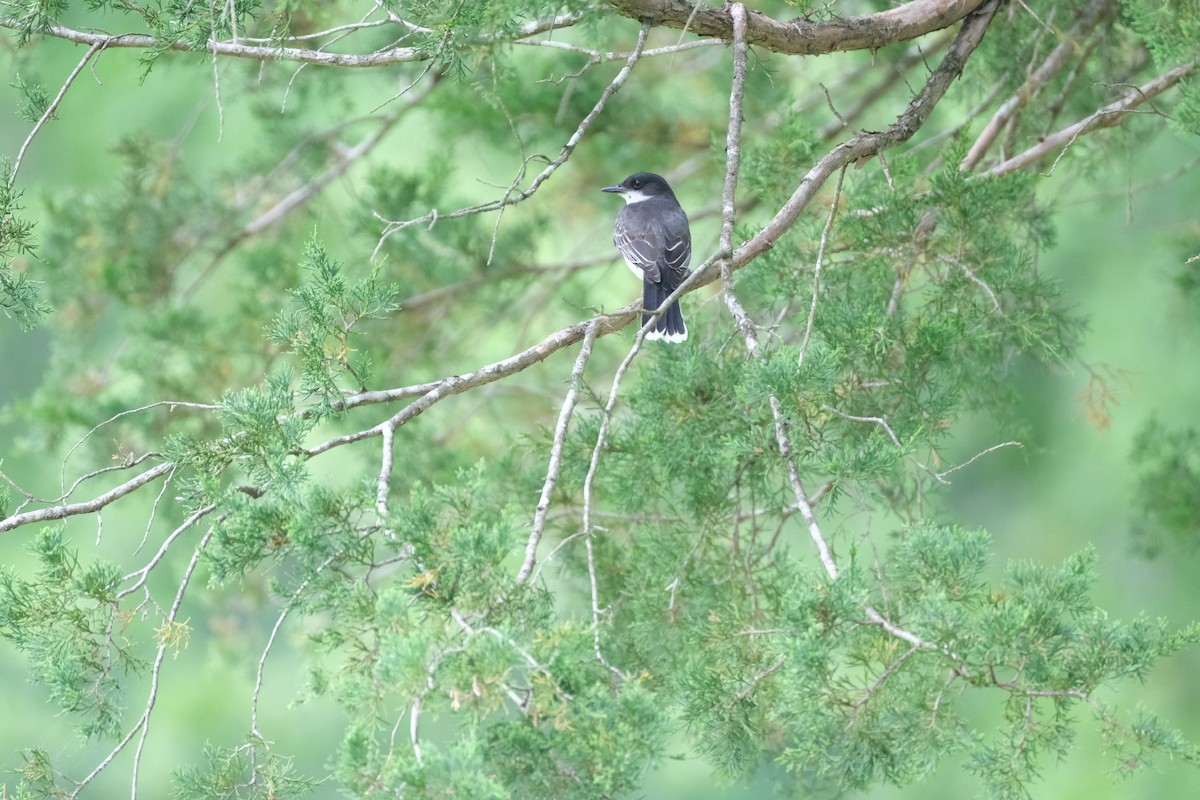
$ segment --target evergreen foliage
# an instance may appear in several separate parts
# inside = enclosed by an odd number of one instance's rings
[[[1095,599],[1098,551],[1088,546],[1054,566],[1023,558],[1000,565],[989,533],[956,525],[940,499],[948,475],[974,461],[944,462],[973,418],[1013,431],[1014,365],[1076,365],[1086,323],[1038,260],[1063,232],[1044,180],[1085,173],[1109,156],[1102,128],[1197,130],[1196,4],[1070,0],[1050,4],[964,3],[915,46],[885,16],[855,23],[884,37],[870,52],[783,56],[754,19],[749,59],[740,64],[738,9],[677,2],[381,1],[368,12],[353,2],[68,3],[10,0],[0,10],[23,75],[57,75],[63,68],[24,70],[61,38],[88,46],[61,95],[21,76],[12,85],[33,153],[46,141],[39,127],[64,124],[88,68],[132,69],[144,90],[194,96],[220,142],[196,144],[195,117],[167,137],[128,122],[90,137],[108,172],[37,200],[38,238],[19,201],[40,173],[6,160],[0,182],[0,309],[25,329],[43,323],[53,351],[38,387],[3,411],[21,434],[0,482],[0,533],[27,543],[23,557],[0,569],[0,635],[22,655],[31,679],[85,740],[83,751],[45,747],[31,731],[3,797],[50,798],[102,795],[101,772],[129,771],[135,796],[164,796],[149,774],[169,771],[172,797],[618,798],[640,796],[647,774],[672,758],[700,756],[732,784],[770,774],[787,797],[909,786],[936,771],[963,767],[989,797],[1023,798],[1090,725],[1116,773],[1128,776],[1158,756],[1198,763],[1200,748],[1155,714],[1107,700],[1107,688],[1147,679],[1155,664],[1200,641],[1200,625],[1111,618]],[[692,336],[683,347],[646,343],[634,333],[633,285],[616,276],[607,225],[616,211],[597,190],[638,168],[667,171],[692,215],[696,270],[718,263],[685,297]],[[1151,423],[1134,452],[1147,511],[1134,536],[1149,551],[1162,535],[1194,540],[1199,499],[1194,429],[1181,436]],[[238,707],[237,733],[195,720],[204,748],[184,753],[158,742],[167,675],[224,651],[252,688],[203,702]],[[855,134],[912,122],[911,103],[960,56],[966,63],[926,125],[827,171],[789,220],[785,209]],[[814,43],[845,18],[892,5],[764,2],[762,13],[777,21],[809,13],[786,34]],[[305,761],[278,742],[301,713],[321,717],[320,760]],[[737,218],[718,201],[736,177]],[[727,147],[731,107],[748,123]],[[702,35],[671,30],[686,10]],[[738,247],[772,234],[752,258]]]

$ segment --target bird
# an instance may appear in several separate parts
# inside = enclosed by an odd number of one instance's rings
[[[614,242],[630,270],[643,281],[643,327],[649,322],[653,314],[690,274],[691,240],[688,218],[663,176],[648,172],[636,172],[617,185],[605,187],[601,191],[619,194],[627,203],[617,215],[614,231]],[[688,332],[677,300],[655,322],[645,339],[681,344],[688,338]]]

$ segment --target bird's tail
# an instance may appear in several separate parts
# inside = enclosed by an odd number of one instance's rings
[[[676,301],[656,320],[652,329],[645,337],[649,340],[660,340],[671,343],[680,343],[686,341],[688,334],[678,301]],[[672,291],[660,284],[644,281],[643,306],[647,313],[658,310]],[[643,327],[650,319],[652,314],[644,313],[642,319]]]

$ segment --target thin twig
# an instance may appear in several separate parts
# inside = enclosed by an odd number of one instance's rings
[[[209,504],[195,511],[169,535],[165,539],[157,552],[142,568],[124,576],[120,582],[123,584],[137,577],[135,582],[116,594],[115,600],[119,601],[125,597],[137,591],[146,584],[149,574],[163,559],[177,538],[186,532],[198,522],[216,509],[216,504]]]
[[[263,679],[266,661],[272,649],[281,627],[303,592],[312,581],[342,554],[337,552],[327,558],[311,572],[310,572],[292,594],[278,615],[257,664],[255,684],[251,696],[251,734],[261,741],[265,741],[258,727],[258,712],[260,695],[264,683]]]
[[[1043,138],[1037,144],[982,173],[994,177],[1024,168],[1041,160],[1055,151],[1059,151],[1047,175],[1052,174],[1058,163],[1077,139],[1081,136],[1094,131],[1118,125],[1128,113],[1135,113],[1137,107],[1174,86],[1193,72],[1196,66],[1195,62],[1179,66],[1134,89],[1116,101],[1094,112],[1083,119]],[[1148,113],[1160,113],[1155,110]]]
[[[151,469],[89,501],[71,504],[64,504],[13,515],[0,520],[0,532],[8,531],[30,523],[44,522],[62,519],[72,516],[96,512],[118,499],[136,490],[176,468],[174,462],[165,462]]]
[[[887,680],[904,662],[921,649],[918,645],[914,645],[904,652],[883,671],[872,685],[866,689],[864,695],[860,700],[853,704],[853,707],[856,711],[866,704],[870,699],[884,684]]]
[[[826,405],[825,408],[838,416],[851,421],[867,422],[879,425],[887,434],[897,448],[903,449],[903,446],[885,418],[876,416],[859,416],[846,413],[839,410],[831,406]]]
[[[908,642],[916,647],[923,649],[934,649],[935,645],[925,641],[916,635],[891,623],[885,618],[872,606],[868,606],[863,610],[871,623],[880,627],[891,635]]]
[[[597,574],[594,557],[593,538],[590,532],[584,537],[586,548],[587,561],[591,594],[591,601],[594,653],[597,660],[621,680],[625,679],[624,672],[609,662],[603,652],[601,644],[600,623],[601,609],[599,605],[599,595]]]
[[[574,411],[583,374],[592,351],[599,325],[594,323],[588,326],[581,348],[571,372],[568,391],[561,407],[552,443],[546,477],[535,513],[532,529],[526,547],[525,559],[515,580],[516,584],[523,584],[530,576],[536,561],[537,548],[543,534],[547,513],[551,504],[552,493],[561,469],[562,453],[569,424]]]
[[[945,476],[968,466],[976,460],[1001,448],[1014,446],[1019,448],[1024,447],[1022,443],[1016,440],[999,443],[991,446],[977,453],[964,462],[942,472],[937,473],[933,473],[935,478],[944,483],[949,483],[944,480]]]
[[[136,799],[141,756],[148,733],[150,717],[157,700],[161,669],[166,651],[171,645],[167,642],[160,642],[150,673],[151,683],[143,712],[127,734],[112,749],[91,772],[77,783],[74,790],[67,796],[69,800],[75,800],[83,791],[129,744],[135,736],[140,735],[133,762],[132,798]],[[186,590],[204,549],[213,535],[211,528],[198,545],[191,558],[179,585],[174,601],[164,620],[164,628],[174,624]]]
[[[444,215],[434,209],[422,217],[401,221],[388,221],[374,250],[377,255],[385,240],[397,232],[414,224],[433,223],[440,219],[451,219],[499,210],[522,202],[535,194],[539,187],[547,180],[567,161],[586,132],[614,95],[624,85],[641,55],[651,26],[651,22],[648,18],[640,30],[636,45],[623,67],[605,89],[595,105],[580,123],[556,156],[534,179],[524,190],[507,192],[501,199],[459,209]]]
[[[94,426],[68,450],[60,466],[60,487],[63,492],[57,500],[64,500],[71,495],[80,482],[76,481],[69,490],[65,490],[65,470],[67,462],[75,451],[79,448],[94,434],[101,428],[114,422],[123,417],[160,407],[166,407],[172,411],[176,408],[187,408],[214,411],[218,410],[222,407],[217,404],[209,404],[181,401],[158,401],[136,408],[124,410],[115,414]]]
[[[762,670],[753,677],[748,684],[735,695],[735,701],[739,701],[743,700],[766,678],[778,670],[786,662],[787,653],[780,655],[776,661],[770,666]]]
[[[840,202],[842,187],[847,165],[844,165],[839,172],[833,200],[830,205],[830,210],[819,241],[818,250],[813,276],[812,296],[804,334],[799,349],[797,363],[802,365],[808,349],[814,327],[821,285],[820,280],[828,240]]]
[[[987,294],[993,305],[993,310],[999,313],[1004,313],[997,296],[990,286],[978,277],[972,269],[961,261],[949,255],[942,254],[938,256],[940,260],[949,265],[957,268],[963,272],[970,281],[978,286]]]
[[[106,45],[102,40],[92,44],[88,50],[64,82],[55,98],[47,107],[23,142],[14,161],[8,177],[8,186],[12,187],[25,154],[32,141],[48,120],[52,117],[64,98],[68,90],[82,70],[100,50],[104,49]]]
[[[606,61],[616,61],[628,59],[633,51],[602,51],[559,40],[531,39],[520,39],[511,43],[517,45],[543,47],[563,50],[587,56],[591,65]],[[653,48],[645,49],[640,58],[650,58],[665,55],[671,55],[694,49],[725,46],[726,42],[714,38],[712,39],[701,39]]]
[[[51,500],[40,500],[36,501],[50,504],[61,503],[70,497],[83,483],[105,474],[126,470],[140,465],[148,459],[157,458],[160,454],[151,451],[135,457],[130,454],[123,456],[120,463],[90,471],[76,478],[70,487],[58,497]],[[65,471],[59,475],[65,477]],[[23,502],[22,507],[27,504]]]
[[[209,39],[201,44],[180,38],[166,45],[171,50],[187,52],[197,50],[223,56],[270,62],[284,61],[350,68],[371,68],[418,61],[429,61],[433,56],[429,49],[424,47],[389,47],[365,54],[335,53],[304,47],[284,47],[274,40],[264,44],[246,44],[255,40],[224,41]],[[155,36],[144,34],[130,34],[114,35],[77,30],[55,23],[38,32],[80,44],[99,45],[104,48],[126,48],[156,50],[163,48],[163,41]],[[510,38],[498,34],[480,36],[478,42],[483,43],[518,40],[575,24],[583,17],[583,13],[567,13],[544,18],[526,23],[513,31]],[[4,21],[0,21],[0,26],[9,27]]]

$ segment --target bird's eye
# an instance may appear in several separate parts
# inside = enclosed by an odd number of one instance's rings
[[[645,182],[641,179],[635,179],[632,183],[634,189],[641,189]]]

